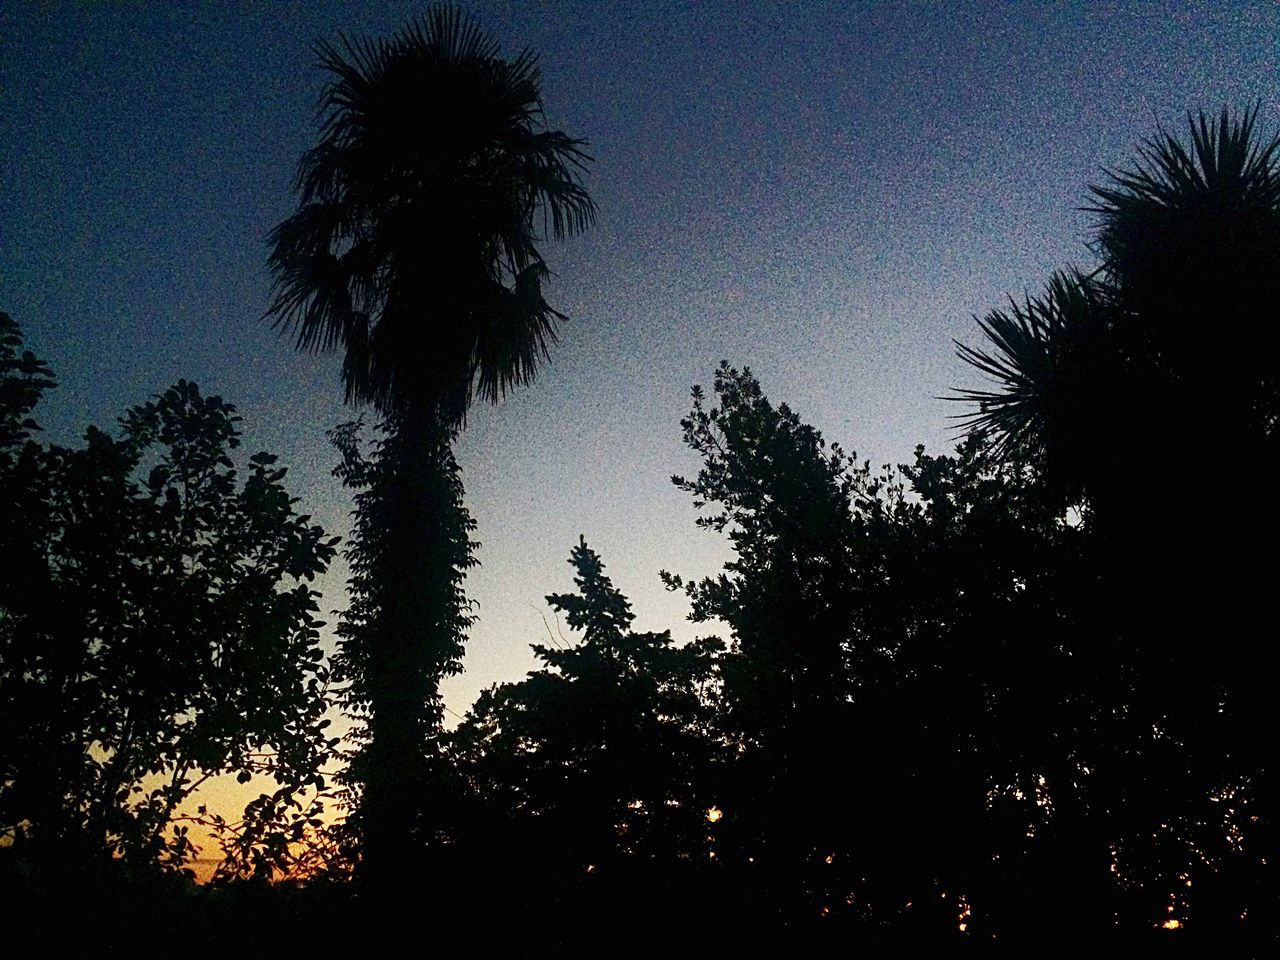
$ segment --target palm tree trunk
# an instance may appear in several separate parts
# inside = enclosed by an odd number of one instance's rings
[[[429,405],[406,403],[384,423],[385,436],[364,508],[372,511],[364,551],[368,564],[353,571],[370,603],[364,641],[370,742],[364,756],[364,793],[361,813],[364,827],[363,874],[378,896],[398,894],[421,872],[429,837],[433,832],[432,811],[426,809],[431,756],[442,719],[438,688],[441,677],[459,670],[465,629],[470,622],[460,584],[470,563],[470,521],[462,502],[462,489],[451,447],[454,433]]]

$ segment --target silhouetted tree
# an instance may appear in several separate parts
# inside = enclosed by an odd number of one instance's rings
[[[1146,145],[1133,167],[1114,173],[1106,186],[1094,187],[1096,227],[1093,246],[1114,299],[1114,326],[1129,388],[1117,419],[1148,449],[1222,452],[1247,464],[1253,476],[1272,477],[1280,464],[1280,328],[1273,319],[1280,296],[1280,135],[1259,135],[1256,109],[1190,121],[1190,143],[1184,145],[1165,133]],[[1265,647],[1246,639],[1261,628],[1263,636],[1279,625],[1269,595],[1274,573],[1256,554],[1258,544],[1274,544],[1280,535],[1280,514],[1269,496],[1252,499],[1247,524],[1225,523],[1215,510],[1186,510],[1188,486],[1175,470],[1155,484],[1129,483],[1137,457],[1114,458],[1107,495],[1113,513],[1102,532],[1112,540],[1116,584],[1126,583],[1139,622],[1131,629],[1150,678],[1148,698],[1163,727],[1215,765],[1227,746],[1237,757],[1247,753],[1255,788],[1261,788],[1260,770],[1271,767],[1269,750],[1248,750],[1260,731],[1280,722],[1271,693],[1257,680],[1267,672]],[[1223,633],[1240,638],[1226,658],[1203,638]]]
[[[342,51],[322,40],[316,48],[322,65],[333,77],[321,101],[321,140],[301,159],[295,183],[300,195],[299,210],[273,230],[270,262],[278,282],[270,313],[283,328],[296,330],[300,350],[344,350],[343,380],[349,402],[373,404],[382,413],[405,403],[443,412],[445,423],[459,425],[475,392],[496,403],[512,386],[531,381],[563,317],[549,306],[540,290],[550,273],[536,243],[578,233],[593,223],[595,208],[578,178],[588,160],[583,141],[544,128],[537,56],[527,49],[505,61],[496,40],[456,8],[438,5],[389,40],[342,40]]]
[[[316,594],[308,584],[332,558],[336,541],[295,511],[274,455],[255,454],[242,481],[229,455],[240,443],[234,407],[183,381],[123,416],[116,438],[90,427],[81,450],[42,445],[32,438],[31,408],[53,382],[44,364],[23,352],[17,325],[0,313],[0,490],[5,498],[0,585],[0,727],[0,829],[37,860],[60,872],[118,857],[141,869],[163,864],[180,868],[193,853],[185,827],[170,824],[180,804],[201,783],[220,774],[270,773],[287,795],[321,784],[320,765],[330,745],[323,732],[328,675],[319,646]]]
[[[1113,722],[1094,764],[1093,791],[1108,815],[1117,873],[1154,914],[1165,909],[1160,899],[1176,887],[1180,914],[1192,876],[1225,891],[1227,875],[1251,874],[1244,863],[1273,857],[1275,840],[1256,813],[1241,822],[1242,810],[1267,810],[1277,800],[1269,753],[1257,734],[1276,725],[1275,701],[1263,687],[1265,652],[1251,638],[1278,626],[1269,594],[1269,568],[1256,560],[1256,544],[1275,542],[1280,516],[1266,498],[1256,501],[1245,524],[1224,522],[1219,512],[1195,508],[1197,461],[1207,447],[1250,462],[1259,476],[1270,476],[1276,467],[1277,375],[1280,341],[1270,315],[1280,289],[1280,137],[1258,138],[1255,109],[1234,117],[1225,109],[1218,118],[1189,118],[1190,144],[1163,133],[1143,146],[1134,165],[1109,175],[1107,184],[1091,188],[1097,220],[1091,245],[1101,264],[1093,274],[1054,277],[1046,296],[981,322],[994,349],[960,348],[963,357],[996,380],[996,388],[962,394],[979,405],[969,424],[987,433],[998,454],[1024,457],[1040,469],[1047,498],[1084,504],[1095,573],[1088,595],[1100,611],[1091,658],[1110,665]],[[1227,894],[1200,914],[1236,917]],[[1211,640],[1232,637],[1226,648]]]
[[[868,792],[862,807],[868,821],[894,823],[889,840],[866,843],[879,877],[868,884],[867,899],[891,907],[909,901],[973,936],[998,934],[1006,939],[1060,925],[1097,934],[1103,917],[1109,931],[1115,890],[1110,868],[1108,832],[1094,822],[1099,812],[1093,787],[1109,722],[1124,689],[1091,608],[1097,592],[1092,586],[1090,540],[1080,524],[1066,522],[1055,500],[1044,497],[1036,472],[1015,461],[995,462],[984,456],[981,438],[969,437],[952,456],[930,456],[918,447],[913,463],[899,468],[898,488],[888,480],[881,510],[862,510],[864,631],[889,656],[885,667],[859,685],[854,696],[860,726],[894,731],[864,746],[859,764],[875,783],[910,783],[905,794]]]
[[[1272,450],[1280,405],[1276,375],[1280,336],[1266,314],[1280,292],[1280,135],[1264,141],[1256,133],[1256,109],[1234,118],[1225,109],[1215,123],[1203,114],[1191,121],[1189,146],[1163,132],[1141,149],[1135,166],[1108,174],[1108,184],[1093,187],[1095,224],[1091,246],[1101,263],[1094,272],[1055,275],[1044,295],[978,321],[991,346],[983,350],[960,345],[960,356],[994,380],[995,389],[962,391],[958,398],[978,405],[966,424],[988,434],[998,455],[1018,454],[1042,467],[1070,501],[1081,496],[1113,513],[1159,513],[1167,504],[1145,509],[1154,497],[1149,485],[1131,482],[1139,449],[1176,450],[1208,440],[1258,453]]]
[[[748,370],[740,373],[724,364],[716,373],[714,389],[718,405],[708,408],[701,390],[695,387],[693,412],[682,423],[686,442],[705,462],[695,479],[673,478],[674,484],[694,495],[696,506],[713,508],[697,524],[727,533],[736,553],[720,577],[687,584],[694,621],[723,620],[733,629],[732,642],[722,664],[725,728],[740,752],[725,833],[738,836],[736,856],[760,864],[760,873],[792,889],[770,893],[769,909],[783,909],[802,881],[798,878],[831,853],[822,844],[832,822],[842,817],[843,790],[836,789],[827,737],[847,726],[846,700],[854,614],[851,586],[851,498],[856,484],[840,447],[827,449],[820,435],[784,406],[773,408]],[[685,586],[679,577],[663,574],[672,589]]]
[[[690,584],[666,574],[669,585],[689,591],[695,620],[723,619],[733,632],[723,663],[723,723],[736,757],[726,785],[719,857],[756,921],[770,914],[803,930],[819,916],[834,929],[947,935],[1038,930],[1065,917],[1095,932],[1118,896],[1110,855],[1114,824],[1103,825],[1091,778],[1111,757],[1113,708],[1127,703],[1126,673],[1113,677],[1105,645],[1094,632],[1103,618],[1091,614],[1090,542],[1083,527],[1068,522],[1026,465],[988,460],[974,436],[951,457],[931,457],[918,450],[914,464],[893,470],[856,464],[784,406],[773,407],[749,372],[720,367],[712,406],[697,389],[685,439],[705,462],[696,479],[674,478],[708,512],[698,523],[729,534],[735,553],[720,576]]]
[[[297,173],[300,208],[270,234],[277,293],[268,315],[297,334],[299,349],[344,351],[342,376],[348,402],[373,404],[406,450],[417,447],[433,452],[391,458],[408,469],[441,470],[438,451],[448,446],[475,393],[496,403],[512,386],[531,380],[562,318],[544,299],[541,285],[550,273],[536,244],[576,233],[591,225],[596,209],[578,179],[587,160],[582,141],[544,128],[537,58],[527,50],[503,60],[496,41],[456,8],[438,5],[388,40],[343,40],[341,50],[323,41],[317,47],[322,66],[333,76],[322,97],[320,142],[302,158]],[[391,739],[365,766],[365,867],[390,885],[416,869],[400,831],[418,800],[398,767],[425,748],[417,738],[435,722],[434,693],[441,669],[453,662],[457,637],[448,618],[413,619],[396,614],[378,620],[405,630],[369,643],[350,662],[364,662],[367,677],[392,677],[396,665],[411,663],[437,671],[428,677],[404,679],[412,698],[377,681],[367,695],[371,731]],[[451,553],[430,540],[457,520],[429,517],[412,501],[449,482],[440,475],[393,479],[380,472],[396,490],[370,495],[404,509],[379,530],[366,529],[364,543],[387,540],[381,549],[403,562],[403,573]],[[455,567],[445,565],[420,575],[438,580],[434,593],[450,593]]]
[[[1090,188],[1096,202],[1088,209],[1098,218],[1092,246],[1116,299],[1114,324],[1127,371],[1143,388],[1157,391],[1161,402],[1183,401],[1143,427],[1148,436],[1159,430],[1159,439],[1217,435],[1229,446],[1255,447],[1265,438],[1272,438],[1280,412],[1279,331],[1269,317],[1280,293],[1280,134],[1263,139],[1256,130],[1257,107],[1234,117],[1224,108],[1218,118],[1189,118],[1190,143],[1184,145],[1165,132],[1145,145],[1133,167],[1110,174],[1108,184]]]
[[[706,816],[716,801],[718,745],[713,737],[710,708],[719,642],[709,639],[676,646],[669,633],[634,632],[631,605],[605,574],[602,561],[583,539],[572,551],[577,593],[548,595],[547,601],[581,637],[574,643],[552,635],[550,644],[532,646],[543,667],[518,683],[503,684],[484,691],[464,722],[448,737],[449,749],[477,802],[478,836],[489,839],[479,859],[486,875],[507,877],[502,886],[541,896],[550,882],[562,911],[583,884],[602,892],[595,909],[634,917],[660,905],[669,911],[692,892],[681,885],[686,863],[705,864],[709,856]],[[599,915],[592,925],[609,926]]]

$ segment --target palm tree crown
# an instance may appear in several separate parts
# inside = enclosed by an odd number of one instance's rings
[[[959,345],[960,356],[994,381],[994,389],[962,391],[954,398],[976,404],[978,411],[961,418],[967,427],[985,431],[997,456],[1024,455],[1072,497],[1115,483],[1118,465],[1135,449],[1181,450],[1208,441],[1251,444],[1274,441],[1280,414],[1280,327],[1273,314],[1280,299],[1280,136],[1261,141],[1256,134],[1256,110],[1188,120],[1192,142],[1187,147],[1165,132],[1141,148],[1134,166],[1109,173],[1106,185],[1091,187],[1096,224],[1091,248],[1101,261],[1094,273],[1056,275],[1043,296],[988,315],[979,324],[989,343],[985,349]]]
[[[389,40],[342,39],[340,48],[323,41],[316,46],[322,65],[332,76],[320,101],[321,139],[299,162],[295,183],[300,208],[269,234],[276,292],[268,314],[279,327],[296,332],[298,348],[317,352],[344,349],[343,382],[348,403],[371,403],[383,413],[401,401],[424,402],[458,425],[475,394],[495,402],[514,385],[531,381],[563,318],[541,295],[549,270],[535,243],[579,233],[593,222],[596,208],[580,182],[586,164],[585,141],[545,129],[536,56],[527,50],[510,60],[500,59],[498,42],[455,8],[439,6]]]
[[[1232,117],[1225,108],[1215,121],[1203,114],[1188,120],[1191,142],[1187,147],[1166,133],[1144,145],[1133,167],[1108,174],[1108,184],[1091,188],[1096,203],[1086,209],[1097,217],[1093,247],[1110,288],[1115,291],[1117,343],[1127,366],[1151,380],[1153,387],[1177,394],[1176,408],[1202,418],[1202,428],[1211,433],[1242,430],[1255,435],[1276,416],[1275,369],[1280,340],[1274,309],[1280,292],[1280,134],[1262,140],[1256,131],[1257,108]]]

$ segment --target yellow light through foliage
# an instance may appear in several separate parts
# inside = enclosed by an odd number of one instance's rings
[[[709,823],[717,823],[723,816],[723,812],[720,808],[713,806],[707,810],[706,818]]]
[[[1182,928],[1183,924],[1176,918],[1169,918],[1162,923],[1161,927],[1168,930],[1174,930]]]

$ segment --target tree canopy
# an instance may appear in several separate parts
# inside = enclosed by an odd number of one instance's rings
[[[113,855],[144,868],[159,861],[182,867],[192,854],[185,827],[170,824],[178,807],[198,784],[221,774],[268,774],[294,789],[316,785],[332,742],[325,737],[328,673],[319,644],[318,594],[309,584],[333,556],[336,541],[298,512],[282,484],[286,472],[269,453],[254,454],[241,475],[230,457],[241,441],[235,407],[183,380],[122,417],[115,437],[91,426],[80,449],[40,444],[30,412],[53,381],[44,364],[23,352],[17,324],[0,314],[0,492],[5,499],[3,538],[7,560],[0,583],[0,723],[7,732],[0,754],[0,829],[49,862],[89,862]]]
[[[722,362],[678,424],[697,471],[672,477],[704,535],[723,538],[728,558],[718,569],[656,575],[687,603],[692,639],[646,628],[584,535],[570,550],[574,589],[545,596],[551,614],[526,677],[492,686],[451,726],[438,684],[460,672],[477,609],[463,589],[479,548],[454,448],[475,397],[495,401],[536,374],[563,318],[542,295],[551,270],[539,246],[590,227],[586,142],[546,128],[536,57],[526,49],[512,56],[458,8],[437,5],[387,40],[345,38],[315,47],[326,76],[317,141],[297,165],[298,209],[270,233],[274,296],[266,314],[305,350],[342,351],[345,398],[377,415],[333,428],[337,478],[353,500],[347,601],[326,659],[314,585],[338,548],[286,492],[286,470],[267,452],[243,459],[236,408],[183,379],[70,447],[43,441],[35,415],[55,377],[0,315],[0,901],[63,907],[48,891],[114,890],[146,877],[240,932],[238,905],[254,904],[265,927],[284,903],[365,932],[386,921],[408,935],[430,918],[470,924],[520,954],[542,945],[571,955],[622,941],[631,952],[757,952],[780,939],[792,955],[904,944],[926,954],[980,941],[1044,952],[1049,937],[1090,947],[1119,937],[1142,948],[1173,930],[1215,946],[1250,936],[1265,954],[1280,939],[1280,842],[1269,637],[1278,629],[1268,552],[1280,534],[1280,512],[1265,493],[1279,463],[1280,137],[1258,135],[1258,108],[1189,118],[1186,138],[1161,131],[1089,190],[1088,264],[1054,272],[1045,285],[977,319],[982,345],[957,344],[960,359],[989,381],[953,397],[967,404],[956,448],[877,467],[824,436],[747,369]],[[233,825],[222,812],[183,813],[195,790],[219,776],[275,779]],[[183,877],[195,854],[190,819],[217,829],[227,857],[207,892]],[[354,722],[345,744],[326,732],[335,705]],[[347,818],[329,825],[319,815],[335,789]],[[135,905],[180,929],[188,914]]]

